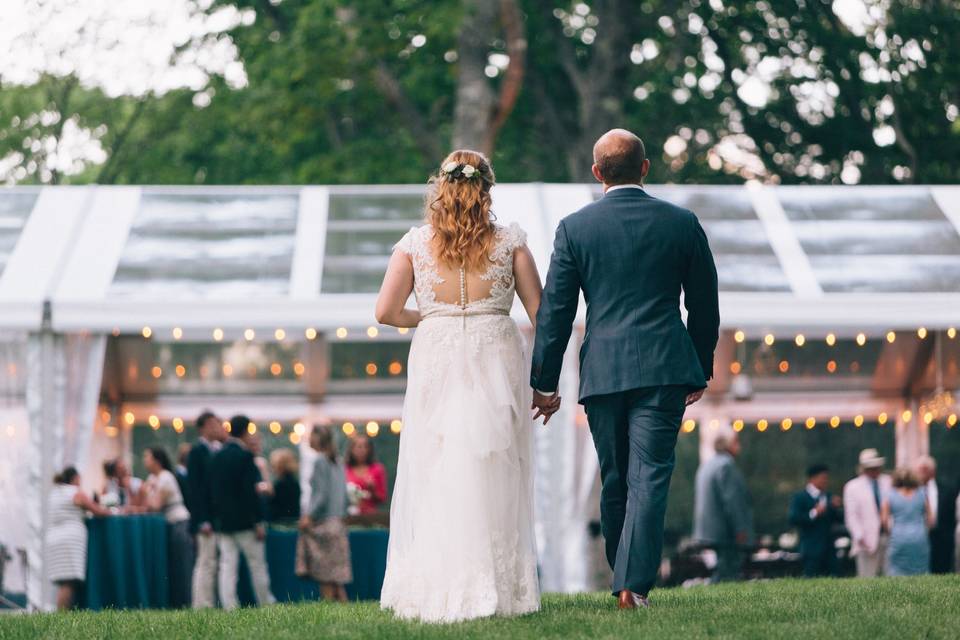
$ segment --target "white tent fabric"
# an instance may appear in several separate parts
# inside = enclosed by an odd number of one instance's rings
[[[597,477],[598,464],[591,437],[584,420],[578,419],[579,407],[574,400],[578,395],[577,356],[580,339],[576,333],[571,339],[566,354],[558,392],[566,401],[547,426],[536,424],[536,467],[535,488],[536,522],[542,586],[545,591],[573,593],[588,590],[591,584],[588,568],[589,547],[588,526],[596,506],[590,500],[592,487]]]
[[[30,571],[27,593],[31,608],[49,609],[53,602],[52,586],[47,578],[45,538],[49,489],[53,475],[68,466],[76,466],[82,476],[89,471],[88,456],[100,391],[106,336],[74,335],[58,335],[45,330],[29,336],[27,347],[27,379],[26,400],[31,425],[29,449],[26,456],[28,471],[27,495],[25,519],[28,523],[29,536],[26,542]]]
[[[25,548],[29,536],[26,518],[28,459],[24,454],[29,445],[30,430],[24,398],[26,336],[22,334],[0,334],[0,513],[4,519],[0,531],[0,544],[6,548],[12,559],[5,567],[3,588],[8,592],[19,593],[24,592],[25,582],[18,551]]]

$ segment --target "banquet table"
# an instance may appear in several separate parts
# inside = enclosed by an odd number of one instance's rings
[[[388,529],[374,528],[370,529],[349,529],[349,538],[354,582],[346,586],[348,597],[352,600],[379,600],[385,572],[388,537]],[[297,530],[284,528],[270,528],[267,535],[266,552],[272,592],[279,602],[319,599],[318,583],[297,577],[294,572],[297,537]],[[242,563],[238,591],[240,603],[251,606],[255,601],[246,563]]]
[[[106,608],[165,608],[168,603],[167,556],[167,535],[165,519],[160,515],[149,514],[102,517],[88,520],[88,545],[87,576],[84,602],[87,608],[95,610]]]
[[[114,516],[88,520],[88,563],[84,602],[87,608],[97,610],[105,608],[165,608],[168,604],[167,556],[167,536],[166,525],[162,516],[151,514]],[[354,582],[346,587],[350,599],[375,600],[379,598],[386,566],[388,530],[384,528],[358,528],[349,530],[349,535]],[[267,533],[266,553],[272,591],[279,602],[317,599],[319,594],[318,584],[299,578],[294,573],[297,533],[293,528],[270,528]],[[242,562],[237,594],[242,604],[253,604],[254,598],[246,564]]]

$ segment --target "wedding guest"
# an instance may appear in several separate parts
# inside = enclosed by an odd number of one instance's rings
[[[257,487],[258,493],[263,496],[268,496],[272,495],[273,487],[270,481],[271,477],[270,468],[269,464],[263,454],[263,446],[262,439],[258,433],[248,434],[246,441],[254,458],[254,462],[260,474],[260,481]]]
[[[376,460],[373,442],[367,436],[357,435],[348,442],[346,466],[346,478],[349,488],[357,497],[354,507],[351,511],[361,515],[375,514],[386,499],[387,485],[385,467]]]
[[[301,491],[298,473],[298,463],[294,451],[288,448],[280,448],[272,452],[270,456],[270,463],[274,477],[273,494],[270,500],[269,510],[271,523],[287,525],[296,525],[301,515]]]
[[[237,415],[230,419],[230,434],[223,446],[213,457],[210,470],[212,483],[216,488],[211,501],[214,525],[217,535],[219,556],[219,597],[224,610],[232,610],[238,606],[237,585],[239,566],[239,556],[242,552],[249,568],[252,584],[259,605],[273,604],[276,600],[271,592],[265,556],[265,516],[257,486],[262,481],[251,451],[253,445],[248,428],[250,421],[245,415]]]
[[[800,549],[803,565],[803,573],[805,577],[836,576],[837,568],[833,529],[834,524],[842,521],[841,503],[838,497],[830,494],[827,490],[829,483],[829,468],[822,464],[815,464],[807,469],[807,484],[805,489],[795,494],[791,501],[789,512],[789,522],[799,529],[800,541]]]
[[[956,524],[956,490],[938,479],[936,462],[931,456],[922,456],[914,463],[914,470],[920,486],[924,491],[934,524],[930,531],[931,574],[953,573],[955,540],[954,532]]]
[[[189,443],[184,442],[179,445],[177,451],[177,464],[173,472],[183,496],[185,504],[189,504],[187,476],[188,476],[188,469],[187,467],[189,454],[192,448]]]
[[[955,513],[958,513],[957,523],[954,535],[955,543],[955,572],[960,573],[960,494],[958,494],[955,504]]]
[[[881,518],[886,530],[890,532],[889,544],[886,555],[886,575],[891,576],[918,575],[928,573],[930,568],[930,550],[929,529],[934,523],[933,516],[925,491],[920,486],[916,475],[910,469],[897,468],[892,475],[892,489],[886,493],[881,506]]]
[[[191,449],[187,461],[187,505],[190,512],[190,531],[195,537],[196,556],[192,580],[192,604],[194,608],[209,608],[215,606],[217,566],[217,540],[213,529],[212,508],[212,496],[214,489],[210,468],[213,454],[218,451],[226,435],[221,420],[211,411],[203,411],[195,422],[200,436]]]
[[[101,502],[106,505],[122,507],[129,511],[133,511],[140,507],[142,502],[141,497],[142,481],[134,476],[122,458],[118,458],[104,462],[103,469],[106,481],[101,494]]]
[[[886,460],[878,454],[877,449],[869,448],[860,452],[859,459],[858,476],[847,482],[843,491],[845,525],[851,537],[851,553],[856,559],[857,576],[862,577],[873,577],[882,575],[889,533],[883,528],[880,516],[881,497],[891,488],[890,476],[881,473]]]
[[[167,523],[167,553],[169,588],[169,603],[172,608],[183,608],[191,605],[191,586],[194,563],[194,550],[192,537],[190,531],[190,514],[185,505],[179,484],[173,474],[170,459],[163,449],[155,447],[145,449],[143,456],[143,463],[150,475],[144,484],[145,489],[145,506],[150,511],[162,513]]]
[[[353,582],[348,535],[343,519],[347,513],[348,500],[343,468],[337,458],[337,453],[331,429],[324,425],[315,425],[310,436],[310,447],[318,453],[310,481],[311,491],[307,512],[300,519],[300,535],[298,539],[296,555],[296,575],[316,580],[320,585],[322,597],[326,600],[345,602],[347,598],[344,584]]]
[[[88,511],[98,516],[110,515],[110,510],[95,502],[80,489],[80,475],[73,466],[66,468],[53,479],[54,485],[49,496],[46,541],[49,563],[49,577],[57,587],[56,601],[58,610],[68,610],[74,606],[78,588],[85,580],[87,564],[87,528],[85,524],[85,515]]]
[[[739,579],[746,549],[753,541],[753,517],[750,494],[743,475],[734,462],[742,449],[737,434],[732,432],[718,436],[714,445],[716,454],[697,470],[695,485],[694,538],[705,547],[711,548],[717,553],[717,563],[712,579],[713,583]]]

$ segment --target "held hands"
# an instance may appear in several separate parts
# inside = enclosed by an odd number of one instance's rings
[[[534,389],[533,394],[533,400],[531,408],[536,411],[533,417],[534,421],[542,416],[544,419],[544,425],[546,425],[553,414],[559,410],[561,403],[561,398],[557,393],[549,396],[540,393]]]
[[[265,526],[261,523],[256,525],[255,530],[255,534],[257,541],[261,541],[265,540],[266,536],[266,530]]]
[[[300,519],[298,526],[299,530],[303,532],[308,532],[312,528],[313,524],[312,520],[309,515],[304,514]]]

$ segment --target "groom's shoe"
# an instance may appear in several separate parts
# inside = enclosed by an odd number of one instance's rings
[[[639,594],[633,592],[629,590],[622,590],[619,595],[618,602],[618,608],[622,610],[625,609],[649,608],[648,598]]]

